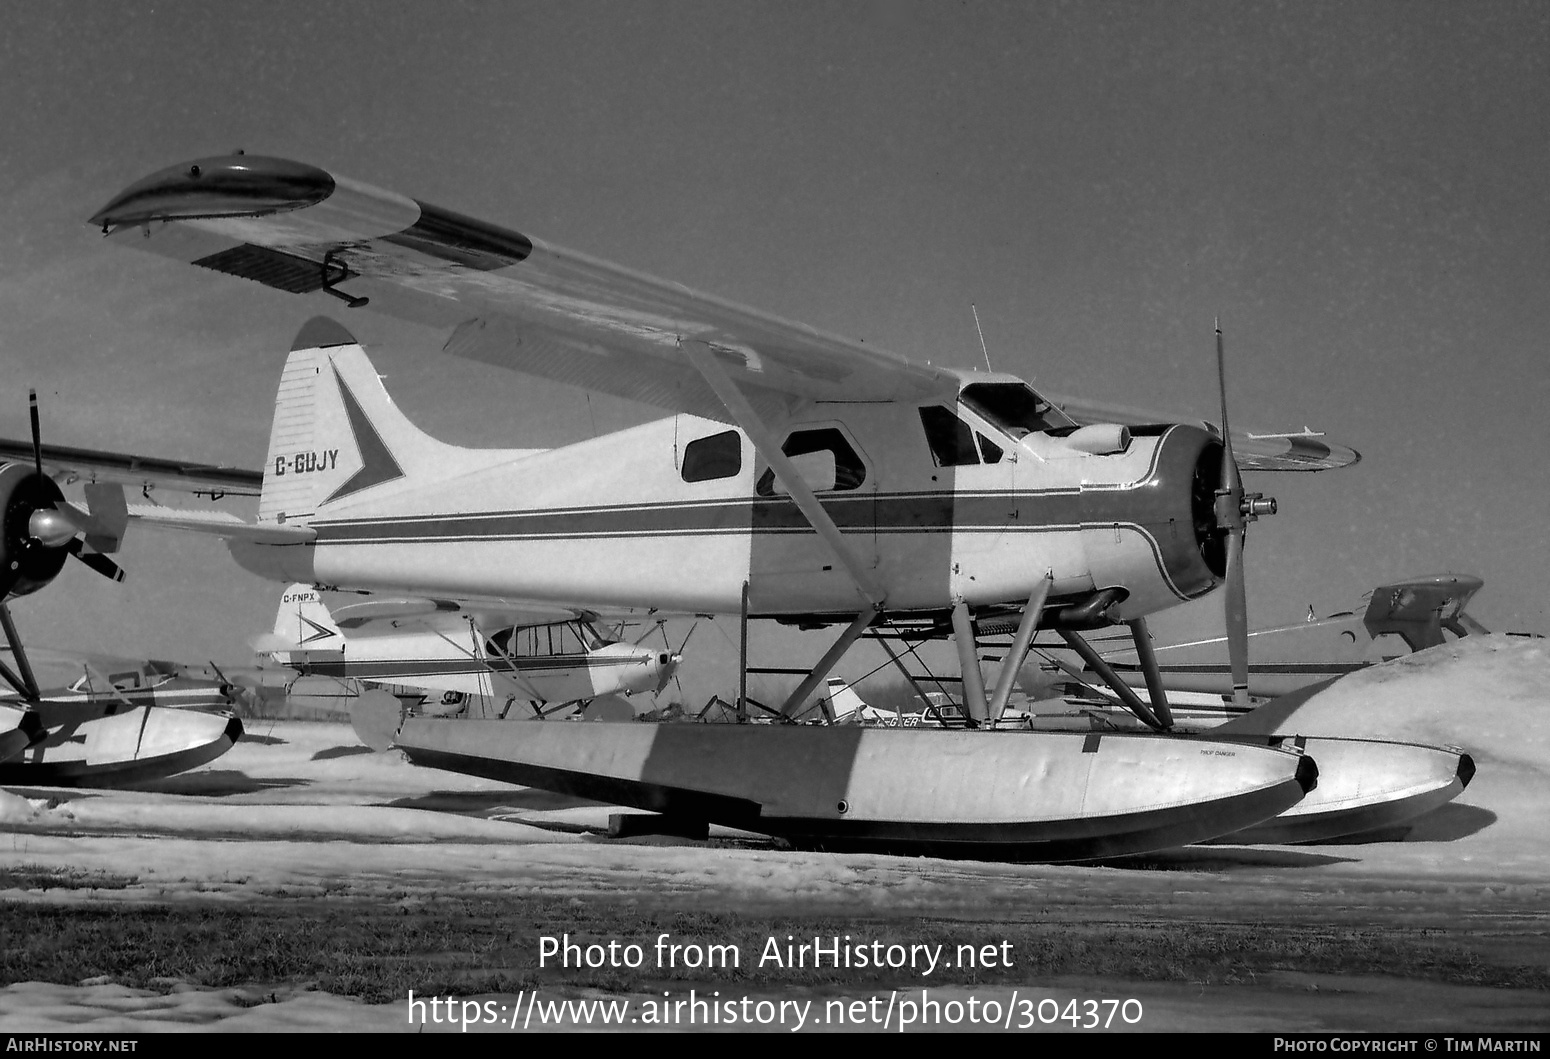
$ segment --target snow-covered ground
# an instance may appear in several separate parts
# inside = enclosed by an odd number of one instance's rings
[[[0,890],[5,901],[75,903],[254,902],[307,894],[503,893],[650,898],[690,907],[839,909],[867,915],[973,914],[993,918],[995,908],[1061,905],[1073,915],[1114,902],[1154,901],[1163,916],[1174,903],[1204,900],[1239,906],[1345,909],[1353,902],[1445,916],[1458,900],[1488,910],[1493,901],[1550,906],[1550,652],[1544,640],[1475,637],[1353,675],[1299,706],[1278,731],[1460,745],[1474,755],[1479,772],[1463,796],[1421,822],[1405,841],[1321,847],[1192,849],[1150,859],[1164,870],[1083,866],[1027,866],[788,852],[760,842],[610,841],[600,835],[611,810],[555,795],[410,766],[398,753],[370,754],[344,725],[254,721],[244,740],[216,762],[145,791],[0,790],[0,868],[31,867],[106,873],[135,880],[121,889]],[[0,1030],[408,1028],[403,1004],[372,1006],[307,990],[259,995],[174,985],[151,991],[98,982],[73,985],[26,983],[0,989]],[[1231,1029],[1350,1027],[1338,1013],[1372,1010],[1372,996],[1391,992],[1383,983],[1346,981],[1304,1013],[1309,983],[1264,983],[1262,988],[1292,1004],[1254,999]],[[1500,1011],[1504,1027],[1550,1025],[1544,994],[1407,983],[1404,1003],[1418,1021],[1448,1010]],[[1168,986],[1150,987],[1146,1028],[1226,1028],[1221,1005]],[[1071,983],[1043,983],[1041,996],[1092,996]]]

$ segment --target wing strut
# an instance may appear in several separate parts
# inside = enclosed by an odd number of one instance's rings
[[[780,708],[780,714],[792,719],[806,698],[823,682],[845,652],[883,610],[887,595],[845,541],[842,534],[748,401],[704,341],[679,339],[680,348],[725,406],[736,424],[749,436],[757,452],[767,462],[796,505],[848,573],[867,605]]]
[[[746,398],[718,361],[706,342],[680,339],[680,347],[726,407],[736,424],[749,436],[758,452],[770,466],[802,513],[835,555],[875,614],[884,610],[887,595],[845,542],[838,528],[759,418]]]
[[[789,719],[795,719],[798,709],[806,699],[824,681],[846,651],[869,627],[879,612],[875,606],[870,606],[856,618],[780,708],[780,713]]]
[[[529,695],[531,702],[545,703],[548,701],[526,677],[522,675],[514,658],[504,650],[492,639],[486,639],[487,644],[496,652],[498,657],[505,665],[505,670],[497,670],[492,667],[492,671],[502,673],[507,676],[525,693]]]

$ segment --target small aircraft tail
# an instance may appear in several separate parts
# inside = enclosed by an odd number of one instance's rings
[[[824,707],[829,723],[834,724],[859,723],[866,708],[866,704],[843,677],[830,677],[827,682]]]
[[[298,333],[283,370],[277,396],[259,508],[259,522],[304,523],[331,506],[383,498],[408,487],[443,481],[452,476],[528,455],[537,450],[488,450],[459,448],[438,441],[417,428],[396,408],[361,345],[341,324],[322,316],[309,320]]]
[[[293,583],[283,592],[277,611],[272,634],[254,642],[254,648],[269,652],[277,663],[288,666],[299,667],[317,658],[338,659],[344,652],[346,641],[343,633],[322,601],[320,593],[309,585]]]

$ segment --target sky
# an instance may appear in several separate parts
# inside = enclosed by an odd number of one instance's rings
[[[1234,426],[1262,432],[1311,427],[1364,453],[1357,467],[1320,475],[1254,475],[1282,512],[1251,527],[1247,550],[1250,621],[1267,625],[1346,608],[1383,579],[1453,570],[1485,578],[1471,612],[1488,628],[1550,632],[1550,204],[1550,9],[1540,2],[1144,3],[31,3],[3,0],[0,66],[7,135],[0,161],[0,346],[12,385],[0,395],[0,437],[26,437],[26,387],[39,390],[46,442],[259,467],[284,351],[307,317],[330,311],[365,342],[396,401],[431,434],[460,445],[556,446],[642,422],[653,410],[440,355],[444,335],[315,297],[301,298],[104,243],[84,220],[123,187],[158,168],[235,149],[294,158],[923,361],[971,367],[982,361],[969,304],[977,305],[993,366],[1058,392],[1198,417],[1216,417],[1212,319],[1223,321]],[[122,586],[73,564],[50,589],[13,606],[28,642],[191,660],[245,658],[247,638],[270,627],[279,589],[238,570],[217,542],[145,532],[125,542]],[[1220,622],[1215,597],[1156,619],[1156,632],[1196,633]],[[724,661],[736,622],[700,641]]]

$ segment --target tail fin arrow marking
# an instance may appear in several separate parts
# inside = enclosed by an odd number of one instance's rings
[[[324,505],[360,491],[404,477],[404,472],[392,455],[335,366],[331,364],[357,448],[362,460],[362,467],[323,501]]]

